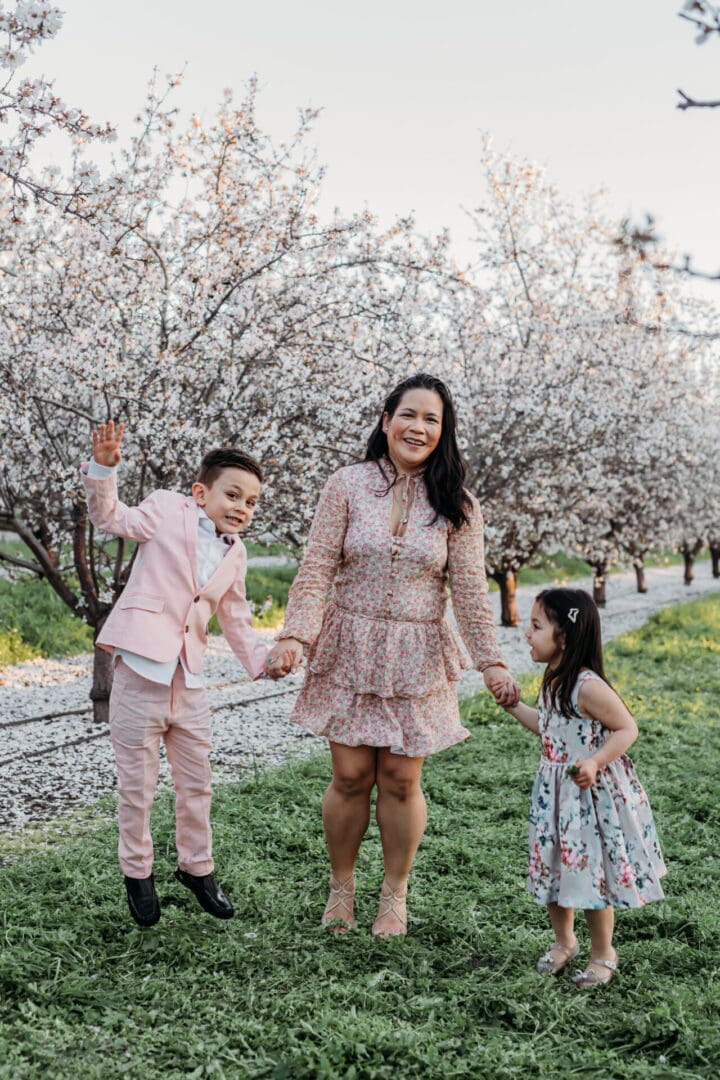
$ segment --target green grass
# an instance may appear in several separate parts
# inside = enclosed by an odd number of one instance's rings
[[[566,974],[555,980],[535,974],[534,962],[550,941],[545,913],[525,892],[528,797],[538,753],[535,739],[483,697],[463,705],[474,736],[468,743],[428,760],[424,775],[431,822],[411,879],[409,936],[405,941],[375,942],[369,934],[383,869],[375,824],[362,847],[357,873],[359,930],[340,938],[327,937],[317,926],[324,902],[327,869],[319,805],[329,772],[326,757],[270,772],[249,783],[219,785],[213,808],[217,864],[239,915],[226,925],[208,918],[171,878],[174,856],[172,799],[162,795],[154,813],[155,868],[164,914],[158,927],[141,933],[127,917],[115,860],[115,827],[81,822],[73,839],[55,838],[41,851],[0,843],[0,852],[15,861],[0,872],[0,910],[4,912],[0,972],[0,1077],[111,1079],[116,1077],[315,1078],[570,1078],[679,1080],[720,1075],[720,881],[717,779],[720,769],[720,597],[661,612],[607,649],[610,676],[637,716],[641,733],[633,755],[652,802],[669,870],[666,901],[618,916],[619,975],[607,990],[580,995]]]
[[[0,651],[0,666],[39,656],[66,656],[86,651],[92,648],[92,630],[75,616],[45,581],[34,577],[24,577],[15,583],[0,579]]]
[[[243,542],[247,551],[248,557],[261,556],[272,556],[295,557],[297,552],[289,547],[279,542],[269,543],[262,543],[248,539],[244,539]]]
[[[258,612],[253,618],[253,624],[257,627],[266,627],[273,628],[281,625],[284,619],[286,605],[290,586],[297,572],[297,567],[293,565],[285,567],[272,567],[266,568],[252,567],[248,569],[246,577],[246,593],[248,600],[262,608],[268,599],[272,599],[270,606]],[[214,634],[220,634],[221,630],[216,616],[212,616],[209,626],[210,632]]]

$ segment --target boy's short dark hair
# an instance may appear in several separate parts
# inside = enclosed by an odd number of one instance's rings
[[[197,475],[196,482],[203,483],[207,488],[211,487],[221,472],[227,468],[237,468],[251,473],[257,477],[259,481],[263,482],[263,473],[260,463],[253,457],[236,447],[220,447],[209,451],[203,458]]]

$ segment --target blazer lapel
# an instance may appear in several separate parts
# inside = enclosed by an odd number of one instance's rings
[[[184,516],[185,528],[185,534],[192,575],[194,589],[197,590],[198,586],[198,519],[197,506],[193,500],[187,500],[185,504],[185,512]]]
[[[225,579],[227,579],[227,587],[231,584],[235,576],[237,565],[242,553],[243,548],[237,537],[233,536],[232,543],[224,557],[201,591],[205,591],[216,590],[218,583],[225,584]]]

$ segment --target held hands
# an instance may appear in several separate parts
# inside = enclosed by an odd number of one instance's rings
[[[107,425],[101,424],[98,433],[94,428],[92,432],[93,451],[94,459],[97,464],[109,467],[118,466],[122,456],[120,448],[125,426],[124,423],[120,423],[116,429],[112,418]]]
[[[496,702],[501,706],[516,706],[520,700],[521,693],[519,684],[505,668],[498,666],[491,666],[484,670],[483,675],[486,686],[494,696]]]
[[[595,782],[599,770],[599,766],[595,759],[591,757],[580,762],[572,766],[566,771],[566,775],[570,777],[581,789],[586,789],[592,786]]]
[[[282,640],[276,644],[268,655],[265,665],[265,674],[274,679],[283,677],[290,673],[295,674],[303,661],[303,644],[295,639],[290,638]]]

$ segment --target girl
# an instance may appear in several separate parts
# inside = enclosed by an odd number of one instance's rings
[[[574,934],[574,908],[584,909],[592,945],[588,965],[573,979],[581,990],[609,983],[617,967],[617,955],[613,947],[614,908],[636,908],[664,896],[658,879],[666,873],[648,800],[626,751],[639,734],[631,714],[604,677],[599,614],[591,597],[582,590],[555,588],[540,592],[533,607],[527,636],[532,661],[547,664],[536,710],[525,705],[505,706],[521,723],[541,738],[542,754],[531,795],[529,888],[538,903],[546,904],[556,941],[537,963],[537,971],[559,974],[577,954],[579,947]]]

